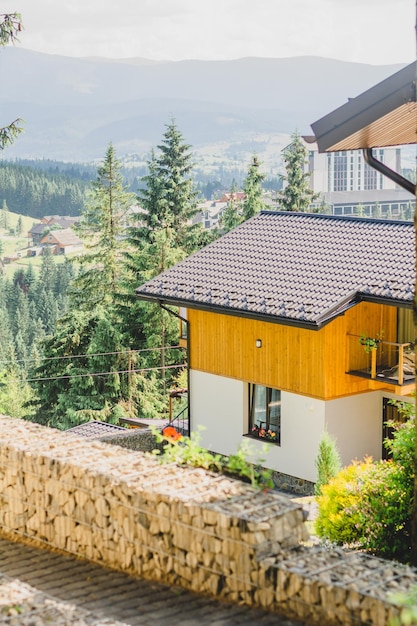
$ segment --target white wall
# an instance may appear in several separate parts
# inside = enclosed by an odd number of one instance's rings
[[[326,402],[326,417],[325,426],[327,430],[336,440],[337,446],[343,465],[348,465],[355,459],[360,460],[367,456],[371,456],[376,460],[381,459],[382,449],[382,395],[380,391],[373,391]]]
[[[201,444],[207,449],[227,455],[235,452],[242,440],[242,435],[247,427],[247,386],[243,382],[198,371],[190,370],[190,420],[191,431],[197,431],[199,425],[204,427],[201,436]]]
[[[289,393],[283,392],[281,399],[282,412],[281,421],[281,446],[243,437],[248,431],[248,398],[247,383],[192,370],[190,374],[191,430],[196,431],[199,424],[205,427],[201,440],[202,445],[210,450],[224,454],[234,453],[243,441],[248,442],[255,454],[254,459],[265,458],[265,467],[307,480],[314,481],[316,477],[314,462],[324,425],[324,402]]]
[[[200,424],[204,427],[200,443],[207,449],[227,455],[234,453],[242,442],[248,443],[254,452],[253,460],[264,459],[263,466],[289,475],[315,482],[317,474],[315,464],[319,445],[324,429],[335,438],[343,465],[349,465],[353,460],[371,456],[377,461],[382,456],[382,399],[393,395],[379,391],[374,391],[329,401],[323,401],[287,392],[281,393],[281,446],[244,436],[248,431],[248,390],[245,382],[192,370],[190,374],[191,430],[195,432]]]

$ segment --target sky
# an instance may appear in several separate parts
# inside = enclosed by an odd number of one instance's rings
[[[397,63],[411,63],[416,57],[415,15],[416,9],[415,0],[117,0],[1,0],[1,13],[18,12],[22,15],[24,30],[20,36],[18,46],[44,53],[78,57],[142,58],[175,61],[189,59],[215,60],[234,59],[251,56],[276,58],[313,55],[348,61],[378,65]]]

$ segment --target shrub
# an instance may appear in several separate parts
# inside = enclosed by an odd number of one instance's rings
[[[343,469],[327,484],[322,486],[321,493],[317,498],[318,512],[316,520],[316,531],[318,536],[339,544],[350,544],[360,542],[361,538],[360,532],[361,522],[361,515],[359,506],[361,485],[364,475],[373,461],[370,458],[361,463],[355,463]]]
[[[315,463],[317,471],[317,480],[315,486],[315,491],[316,495],[320,495],[322,487],[338,474],[341,469],[341,460],[336,445],[335,440],[325,431],[319,445],[318,454]]]
[[[361,520],[360,529],[362,546],[368,550],[383,557],[407,561],[411,547],[410,530],[412,507],[413,486],[403,466],[393,461],[381,461],[370,466],[364,476],[358,505],[361,512]]]
[[[399,405],[400,410],[408,418],[406,422],[390,424],[395,429],[393,439],[384,443],[392,454],[392,460],[373,462],[369,458],[362,463],[355,463],[342,470],[326,485],[321,487],[321,495],[317,498],[318,506],[318,516],[316,522],[316,531],[319,536],[341,544],[355,544],[366,550],[383,557],[408,561],[411,543],[410,532],[413,499],[415,436],[415,416],[409,417],[412,411],[408,406]]]
[[[186,465],[194,467],[201,467],[207,470],[228,474],[249,481],[252,486],[264,489],[273,488],[274,486],[270,471],[246,460],[251,454],[246,441],[235,454],[228,456],[213,453],[199,446],[200,438],[199,433],[191,433],[190,437],[183,436],[174,428],[168,425],[162,433],[154,428],[153,432],[159,447],[153,451],[153,455],[160,455],[161,462],[173,462],[179,465]],[[261,458],[256,463],[262,463]]]

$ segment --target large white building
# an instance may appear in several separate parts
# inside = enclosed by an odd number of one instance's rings
[[[335,215],[351,215],[360,214],[365,216],[388,217],[411,219],[414,208],[413,204],[414,198],[411,194],[397,186],[394,182],[372,168],[365,162],[362,151],[354,150],[320,154],[316,147],[309,151],[308,167],[311,178],[311,186],[315,193],[319,193]],[[391,169],[397,172],[401,172],[401,148],[385,148],[375,150],[375,157]]]

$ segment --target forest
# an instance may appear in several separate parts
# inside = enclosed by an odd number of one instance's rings
[[[10,211],[39,219],[45,215],[63,215],[74,216],[79,215],[83,207],[86,193],[97,170],[93,164],[67,163],[44,159],[38,160],[21,159],[15,162],[0,160],[0,207],[6,205]],[[208,173],[201,167],[193,166],[193,179],[195,188],[199,193],[201,201],[213,199],[230,190],[233,185],[241,189],[246,175],[244,165],[233,168],[218,167]],[[120,161],[120,172],[128,191],[136,193],[145,187],[144,178],[147,172],[147,164],[129,166]],[[261,186],[266,190],[275,191],[282,188],[282,178],[266,177]]]
[[[197,211],[200,195],[195,182],[191,149],[173,120],[168,123],[160,144],[151,154],[137,192],[132,192],[122,173],[122,166],[111,143],[96,171],[96,179],[85,187],[77,234],[83,241],[83,253],[62,263],[56,263],[52,254],[43,254],[39,268],[18,269],[11,275],[0,275],[0,412],[63,429],[94,419],[117,423],[122,416],[149,418],[166,416],[168,408],[168,391],[184,374],[186,355],[178,343],[178,322],[175,312],[136,300],[135,288],[264,208],[263,187],[266,177],[256,156],[250,162],[243,182],[244,200],[238,204],[232,196],[217,230],[209,231],[191,221]],[[308,198],[310,192],[306,178],[299,191]],[[0,171],[17,182],[11,171],[4,166]],[[142,208],[139,213],[131,208],[138,205]],[[11,168],[18,172],[27,166]]]

